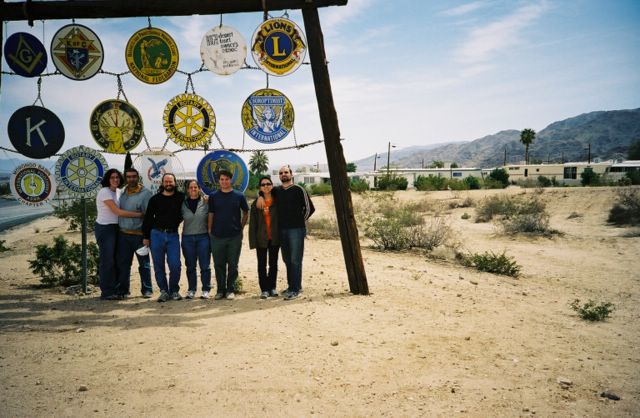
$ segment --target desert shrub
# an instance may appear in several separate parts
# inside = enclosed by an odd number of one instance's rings
[[[603,321],[613,312],[615,307],[612,303],[606,302],[598,304],[595,301],[591,300],[581,305],[580,299],[576,299],[570,303],[570,306],[582,319],[590,321]]]
[[[446,243],[449,238],[451,233],[451,229],[443,217],[435,217],[428,223],[416,226],[408,229],[409,239],[409,246],[413,248],[419,248],[430,251]]]
[[[10,251],[10,248],[6,247],[5,242],[6,244],[6,240],[0,240],[0,253],[3,252]]]
[[[54,208],[54,215],[69,222],[68,231],[76,231],[81,229],[82,223],[82,213],[83,213],[81,201],[79,199],[71,202],[65,201],[59,206]],[[86,199],[87,227],[87,231],[93,231],[94,226],[97,215],[96,203],[95,199]]]
[[[82,281],[82,249],[80,244],[74,243],[70,243],[61,235],[54,238],[54,243],[52,247],[45,244],[36,245],[36,259],[28,260],[31,270],[35,274],[40,275],[42,283],[47,286],[67,286],[80,284]],[[95,284],[99,283],[98,272],[98,260],[99,254],[97,245],[89,242],[87,250],[87,279],[88,283]]]
[[[539,183],[535,180],[531,178],[528,178],[524,179],[520,179],[515,182],[515,184],[523,188],[530,188],[539,187]]]
[[[592,186],[599,185],[600,181],[600,175],[594,172],[592,168],[590,167],[586,167],[582,173],[580,174],[581,180],[581,184],[584,186]]]
[[[573,211],[568,215],[567,219],[573,219],[578,218],[583,216],[583,215],[577,212]]]
[[[521,199],[515,201],[514,211],[505,215],[500,221],[503,227],[505,233],[510,234],[522,233],[545,234],[549,234],[553,232],[549,227],[549,215],[546,211],[546,204],[536,197],[527,200]]]
[[[552,180],[545,176],[540,176],[537,178],[537,182],[540,187],[551,187],[552,185]]]
[[[513,258],[506,255],[506,251],[501,254],[498,254],[488,251],[481,254],[479,253],[474,253],[469,255],[463,256],[461,260],[465,265],[478,269],[476,270],[514,277],[518,277],[521,268]]]
[[[378,178],[378,189],[383,190],[391,190],[389,191],[398,190],[406,190],[408,185],[408,180],[404,177],[392,175],[386,175]]]
[[[418,176],[414,182],[414,186],[417,190],[422,191],[445,190],[448,182],[446,178],[432,175],[426,176]]]
[[[638,169],[633,169],[635,170],[627,171],[625,174],[625,178],[628,179],[630,184],[633,185],[640,185],[640,170]]]
[[[467,184],[469,188],[470,189],[475,190],[480,189],[481,185],[480,184],[480,180],[477,178],[473,176],[467,176],[469,177],[464,178],[463,182]]]
[[[366,180],[362,179],[356,179],[352,178],[350,181],[350,188],[351,192],[357,193],[361,193],[369,190],[369,185]]]
[[[380,218],[374,218],[364,226],[364,234],[366,237],[371,239],[376,247],[385,250],[400,250],[408,248],[408,237],[405,232],[405,228],[401,225],[400,221],[396,219]]]
[[[488,179],[496,181],[502,184],[502,188],[507,187],[509,184],[509,175],[507,171],[503,168],[496,168],[489,173]]]
[[[307,228],[309,235],[324,239],[339,239],[340,235],[337,224],[336,220],[332,218],[326,217],[322,217],[318,218],[310,218],[307,222]]]
[[[608,222],[618,225],[636,225],[640,224],[640,189],[625,188],[618,191],[617,201],[609,212]]]
[[[310,194],[313,195],[326,195],[331,194],[332,190],[330,184],[326,183],[321,183],[317,184],[312,184],[310,187]]]
[[[466,220],[470,218],[470,215],[469,214],[465,212],[461,217],[461,219],[462,219]]]
[[[483,199],[477,204],[476,211],[476,222],[488,222],[498,215],[506,215],[514,212],[515,208],[515,202],[509,196],[501,195],[493,195]]]
[[[461,180],[457,179],[450,179],[447,181],[447,185],[450,190],[469,190],[469,185],[465,182]]]

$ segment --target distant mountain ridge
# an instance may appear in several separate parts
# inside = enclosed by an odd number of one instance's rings
[[[591,158],[604,160],[625,158],[629,147],[634,142],[640,140],[640,107],[638,109],[590,112],[552,123],[537,133],[535,140],[529,149],[530,160],[537,159],[544,161],[559,162],[564,156],[564,161],[586,161],[588,157],[587,147],[591,144]],[[456,142],[433,146],[415,146],[391,151],[391,166],[413,168],[430,165],[433,160],[440,160],[446,163],[455,162],[460,166],[485,168],[503,165],[506,148],[508,163],[518,163],[524,159],[524,147],[520,142],[520,130],[510,129],[470,141]],[[359,170],[372,170],[374,155],[354,162]],[[387,153],[383,152],[377,164],[379,168],[387,165]]]

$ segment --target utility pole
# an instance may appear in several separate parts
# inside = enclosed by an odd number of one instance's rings
[[[389,179],[390,173],[390,150],[392,146],[390,141],[388,143],[387,166],[387,176]],[[393,145],[393,146],[395,149],[395,145]]]

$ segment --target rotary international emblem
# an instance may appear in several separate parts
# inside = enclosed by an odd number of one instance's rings
[[[262,89],[255,92],[247,98],[243,105],[241,115],[243,127],[250,137],[261,143],[270,144],[278,142],[286,137],[293,128],[294,118],[294,110],[292,105],[288,98],[278,91],[273,89]]]
[[[86,197],[86,195],[95,193],[101,186],[101,181],[108,166],[103,156],[98,152],[90,148],[82,146],[78,146],[68,150],[57,160],[55,173],[58,183],[65,188],[70,194],[82,197]]]
[[[208,144],[215,130],[216,124],[215,115],[212,108],[208,102],[198,95],[185,93],[176,96],[166,105],[163,116],[163,124],[167,134],[173,141],[182,146],[188,148],[193,148]]]
[[[54,34],[51,45],[51,52],[52,60],[56,68],[65,76],[74,80],[84,80],[90,78],[96,74],[100,69],[104,60],[103,47],[101,42],[97,35],[90,29],[82,25],[74,24],[63,26]]]
[[[223,150],[217,150],[206,155],[200,162],[197,168],[196,174],[198,182],[206,194],[211,194],[218,190],[218,185],[219,171],[224,169],[232,173],[232,187],[240,192],[244,192],[248,185],[249,179],[249,172],[246,165],[240,156],[232,152]]]
[[[136,108],[127,102],[113,99],[104,101],[97,106],[90,115],[90,128],[92,135],[95,140],[105,151],[119,154],[123,154],[132,149],[140,143],[143,132],[143,123],[140,115]]]
[[[10,187],[13,194],[20,203],[29,206],[40,206],[46,201],[55,195],[56,183],[47,169],[41,165],[33,163],[26,163],[17,167],[12,174],[10,182]]]
[[[136,32],[129,40],[126,47],[125,58],[128,66],[134,76],[145,83],[152,84],[158,84],[166,81],[173,76],[178,67],[179,57],[177,45],[168,33],[158,28],[145,28]]]
[[[47,56],[45,48],[39,40],[31,34],[22,32],[12,34],[7,40],[4,47],[4,54],[10,68],[18,74],[25,77],[34,77],[40,75],[46,67],[47,63]]]
[[[252,37],[251,48],[252,53],[255,63],[264,71],[269,74],[276,76],[283,76],[293,72],[301,65],[306,53],[306,41],[300,28],[292,21],[282,18],[274,18],[264,22],[257,28]]]

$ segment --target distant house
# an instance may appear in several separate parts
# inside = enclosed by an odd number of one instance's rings
[[[537,180],[540,175],[551,179],[555,178],[558,183],[569,185],[577,185],[581,183],[581,175],[586,168],[590,168],[596,173],[602,176],[603,180],[608,181],[616,181],[625,176],[627,171],[636,170],[640,170],[640,161],[631,161],[619,162],[608,161],[604,162],[572,162],[553,164],[531,164],[509,165],[502,167],[508,172],[510,182],[516,182],[529,179]],[[493,169],[482,170],[487,174]]]

